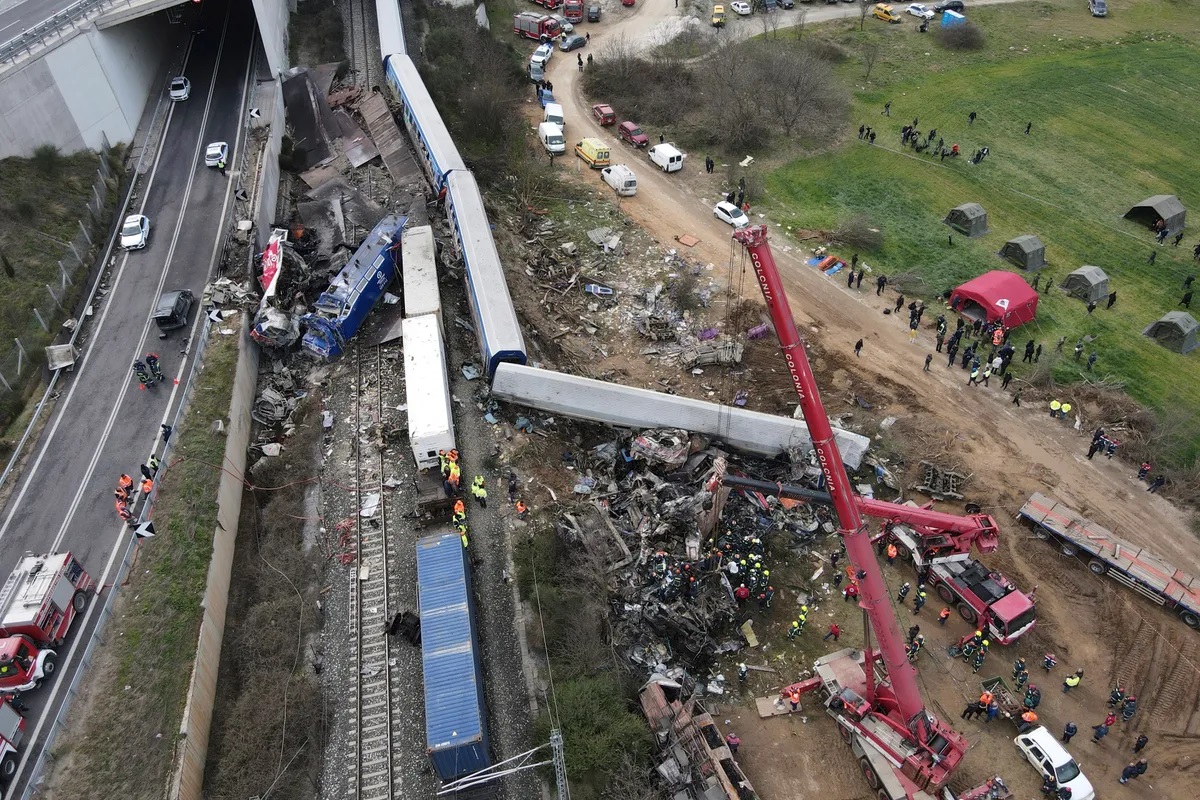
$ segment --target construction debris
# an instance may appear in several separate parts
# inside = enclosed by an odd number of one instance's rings
[[[922,483],[915,487],[919,491],[923,492],[937,499],[950,499],[961,500],[965,497],[960,491],[966,484],[968,477],[952,470],[944,469],[928,461],[920,461],[923,472],[923,478]]]

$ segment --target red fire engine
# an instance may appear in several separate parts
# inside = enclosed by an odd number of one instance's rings
[[[25,727],[25,719],[6,701],[0,701],[0,780],[7,782],[15,774],[18,765],[17,750],[22,743]]]
[[[36,687],[54,672],[56,653],[51,648],[62,643],[75,616],[86,607],[95,582],[70,552],[61,554],[25,555],[0,590],[0,648],[0,693],[22,692]]]

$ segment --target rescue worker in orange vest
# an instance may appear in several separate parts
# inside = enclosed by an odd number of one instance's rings
[[[456,525],[465,521],[466,517],[465,512],[465,505],[462,499],[460,498],[454,502],[452,517],[452,522]]]
[[[791,705],[791,709],[793,712],[797,711],[800,702],[801,696],[798,690],[793,689],[787,694],[787,698]]]
[[[1002,326],[1001,327],[997,327],[993,334],[992,340],[993,346],[999,347],[1003,343],[1004,335],[1004,330]]]
[[[945,607],[939,612],[938,619],[940,625],[944,626],[951,614],[949,607]]]
[[[129,511],[126,503],[118,499],[115,504],[116,510],[121,519],[127,522],[132,520],[133,516]]]
[[[147,478],[140,483],[140,491],[143,496],[148,496],[151,492],[153,488],[153,479]]]
[[[984,690],[980,696],[979,700],[979,704],[986,707],[987,705],[991,703],[994,698],[994,694],[988,690]]]
[[[1038,720],[1038,715],[1032,709],[1028,709],[1020,715],[1021,722],[1018,726],[1018,733],[1024,733],[1036,725]]]
[[[898,549],[894,543],[889,543],[886,551],[887,555],[887,564],[892,565],[898,554]]]
[[[518,499],[515,504],[516,512],[519,519],[523,520],[526,518],[528,509],[522,500]]]
[[[115,498],[117,501],[127,503],[129,498],[128,493],[120,487],[117,487],[114,491]]]
[[[129,475],[122,473],[119,478],[118,483],[118,487],[124,490],[128,494],[133,489],[133,480]]]

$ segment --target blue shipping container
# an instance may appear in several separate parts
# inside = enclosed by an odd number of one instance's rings
[[[418,606],[421,619],[422,651],[427,747],[436,772],[444,783],[490,767],[483,682],[468,553],[457,534],[442,534],[421,538],[417,543]]]
[[[368,235],[350,260],[316,301],[316,311],[305,315],[302,319],[308,329],[302,340],[302,348],[327,361],[341,354],[393,279],[400,254],[401,236],[407,217],[388,215],[383,218]]]

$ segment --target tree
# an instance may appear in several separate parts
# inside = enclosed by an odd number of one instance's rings
[[[865,29],[865,21],[872,7],[872,3],[867,0],[860,0],[859,6],[860,22],[860,33]]]
[[[766,92],[760,100],[789,138],[796,132],[814,134],[827,127],[830,120],[841,118],[847,107],[846,95],[837,82],[829,63],[805,49],[771,47],[762,49],[755,60],[755,68],[763,74],[772,76],[772,91]]]
[[[807,8],[802,7],[797,9],[795,20],[794,28],[797,40],[801,40],[805,30],[808,12]]]
[[[862,47],[862,56],[863,64],[865,69],[864,80],[869,80],[873,67],[877,60],[880,54],[880,48],[878,44],[872,43],[868,43]]]

